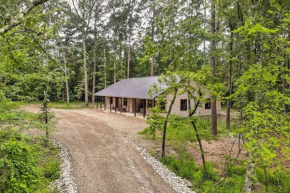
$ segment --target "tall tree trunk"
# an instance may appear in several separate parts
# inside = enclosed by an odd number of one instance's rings
[[[232,62],[233,52],[232,54],[233,50],[233,27],[231,21],[230,22],[230,28],[231,32],[230,39],[230,47],[229,45],[230,51],[230,57],[228,69],[228,95],[231,96],[232,92]],[[229,130],[230,127],[230,115],[231,103],[231,99],[227,99],[227,103],[226,120],[226,125]]]
[[[211,7],[211,32],[212,36],[210,44],[211,44],[211,54],[210,63],[212,70],[212,76],[215,77],[215,58],[214,54],[216,46],[215,36],[216,32],[215,23],[215,0],[212,0]],[[212,135],[215,136],[217,135],[217,116],[216,101],[216,97],[212,95],[211,98],[211,110],[212,128]]]
[[[154,76],[154,56],[151,56],[151,62],[150,60],[151,64],[151,76]]]
[[[84,81],[85,87],[85,106],[87,107],[89,106],[88,91],[88,85],[87,70],[87,60],[86,56],[87,58],[86,49],[86,31],[83,31],[82,37],[83,41],[83,48],[84,64],[84,77],[85,83]]]
[[[176,99],[177,94],[178,90],[179,89],[175,89],[174,91],[174,95],[173,99],[170,104],[169,109],[166,116],[163,128],[163,132],[162,145],[162,158],[165,157],[165,149],[166,133],[168,120],[171,113],[172,107]]]
[[[154,43],[154,38],[155,28],[154,23],[155,11],[153,11],[153,19],[151,29],[151,42]],[[154,76],[154,57],[152,54],[151,59],[150,63],[151,61],[151,76]]]
[[[62,94],[62,101],[65,101],[65,91],[63,89]]]
[[[107,71],[106,66],[106,57],[105,53],[106,55],[106,50],[104,46],[103,52],[104,56],[103,55],[104,59],[104,86],[106,89],[107,85],[107,76],[106,69]]]
[[[118,58],[119,60],[120,70],[119,76],[122,80],[124,78],[123,75],[124,77],[123,69],[122,54],[122,49],[121,44],[119,39],[120,46],[119,53],[119,58]]]
[[[114,60],[114,83],[116,83],[116,59]],[[116,58],[116,57],[115,57]]]
[[[67,51],[65,46],[61,46],[63,47],[63,54],[64,70],[63,69],[65,77],[66,93],[66,99],[67,107],[70,103],[69,89],[68,80],[68,75],[67,62],[66,57]],[[64,101],[64,98],[63,99]]]
[[[206,29],[207,18],[206,14],[207,16],[206,8],[207,10],[206,5],[206,0],[203,0],[204,12],[203,18],[204,17],[203,27]],[[203,42],[203,48],[204,60],[204,64],[205,66],[207,62],[206,59],[206,39],[204,39]]]
[[[128,54],[127,69],[127,77],[129,80],[130,76],[130,50],[131,44],[130,46],[131,42],[131,37],[129,33],[129,39],[128,50]]]
[[[71,104],[70,103],[69,89],[68,80],[68,73],[67,75],[68,71],[66,61],[66,52],[64,49],[64,57],[63,55],[64,59],[63,57],[65,67],[64,72],[65,70],[65,77],[66,91],[66,97],[67,105]]]
[[[95,13],[94,26],[94,50],[93,48],[94,56],[93,73],[93,77],[92,94],[92,103],[94,107],[95,104],[95,95],[94,95],[96,91],[96,78],[97,62],[97,34],[97,13]]]
[[[94,58],[93,73],[93,79],[92,94],[92,104],[95,105],[95,97],[94,95],[96,91],[96,77],[97,63],[97,59],[96,48],[96,44],[94,47]]]

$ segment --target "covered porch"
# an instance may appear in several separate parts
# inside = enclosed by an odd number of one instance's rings
[[[107,97],[102,97],[98,96],[98,101],[102,101],[103,105],[97,106],[98,109],[101,109],[110,112],[125,114],[129,116],[141,117],[145,118],[147,116],[152,114],[152,111],[149,109],[155,107],[157,101],[153,99],[144,99],[134,98],[114,97],[115,96],[110,97],[106,96]]]

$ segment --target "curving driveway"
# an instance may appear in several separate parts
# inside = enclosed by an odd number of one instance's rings
[[[78,188],[78,192],[83,193],[131,193],[160,192],[168,193],[175,192],[153,169],[141,156],[139,152],[135,149],[136,144],[140,146],[146,145],[146,141],[140,138],[136,133],[147,126],[143,119],[111,113],[107,113],[97,110],[82,109],[80,110],[69,110],[53,109],[53,111],[60,119],[57,124],[58,131],[54,134],[54,138],[60,141],[63,145],[67,147],[70,153],[73,163],[74,174]]]

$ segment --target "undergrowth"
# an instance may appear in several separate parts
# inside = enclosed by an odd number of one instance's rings
[[[168,127],[166,141],[168,148],[171,147],[174,151],[174,153],[167,152],[167,156],[161,159],[159,154],[155,154],[156,151],[152,150],[151,154],[156,157],[160,158],[160,161],[180,177],[185,178],[192,183],[192,189],[195,191],[205,193],[242,193],[245,179],[246,171],[245,163],[241,160],[238,160],[234,166],[226,165],[226,177],[221,177],[221,171],[217,166],[207,162],[206,165],[207,171],[204,171],[203,167],[196,165],[194,158],[188,151],[188,144],[193,145],[197,141],[195,132],[190,123],[185,123],[176,118]],[[253,188],[253,192],[269,192],[286,193],[290,192],[290,179],[289,170],[276,168],[269,169],[265,172],[262,168],[255,168],[255,176]],[[223,121],[219,120],[218,123],[218,137],[211,137],[211,122],[209,117],[199,117],[196,122],[200,137],[210,143],[213,140],[217,140],[222,137],[226,137],[234,135],[239,123],[237,120],[233,120],[230,131],[227,129]],[[161,140],[162,138],[162,129],[157,129],[152,132],[151,128],[148,128],[139,133],[148,139]]]
[[[59,148],[52,144],[47,142],[44,136],[39,136],[25,135],[21,132],[29,128],[37,129],[35,128],[42,129],[43,125],[41,118],[38,114],[31,113],[19,110],[20,103],[9,102],[0,92],[0,193],[10,193],[14,192],[21,193],[28,192],[51,193],[57,191],[50,187],[52,182],[59,178],[60,170]]]
[[[0,129],[0,192],[16,192],[20,193],[25,192],[53,192],[53,190],[48,189],[50,183],[58,178],[60,173],[60,162],[58,154],[60,149],[52,144],[47,145],[47,144],[43,137],[27,136],[10,127]]]
[[[226,178],[221,179],[218,173],[216,172],[214,167],[210,163],[206,163],[207,168],[206,175],[205,174],[203,167],[196,165],[194,159],[189,155],[179,155],[177,156],[169,155],[159,160],[171,170],[179,176],[188,180],[193,184],[193,190],[198,192],[209,193],[243,193],[243,189],[246,171],[246,167],[242,165],[237,165],[232,167]],[[259,168],[256,168],[255,173],[255,177],[254,183],[253,192],[265,192],[286,193],[290,192],[290,177],[289,172],[278,170],[278,171],[273,169],[264,173],[263,169]],[[265,190],[268,185],[268,191]]]

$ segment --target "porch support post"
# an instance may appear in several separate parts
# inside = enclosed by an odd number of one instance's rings
[[[146,101],[145,103],[146,99],[143,99],[143,118],[145,118],[146,114]]]
[[[117,97],[115,97],[115,114],[117,110]]]
[[[110,106],[110,113],[112,109],[111,104],[111,99],[113,99],[111,96],[109,100]]]
[[[96,106],[98,110],[98,101],[99,96],[96,97],[97,105],[97,106]]]
[[[136,99],[134,99],[135,106],[134,107],[134,115],[136,118],[136,109],[137,111],[136,103]]]
[[[101,111],[101,107],[100,96],[98,98],[99,108]]]
[[[147,99],[145,99],[145,115],[144,119],[146,117],[147,109]]]
[[[121,111],[120,109],[122,115],[123,107],[123,98],[121,98],[121,103],[120,107],[121,105]]]
[[[107,97],[104,97],[105,107],[105,111],[107,107]]]
[[[99,109],[101,109],[100,96],[98,97]]]

